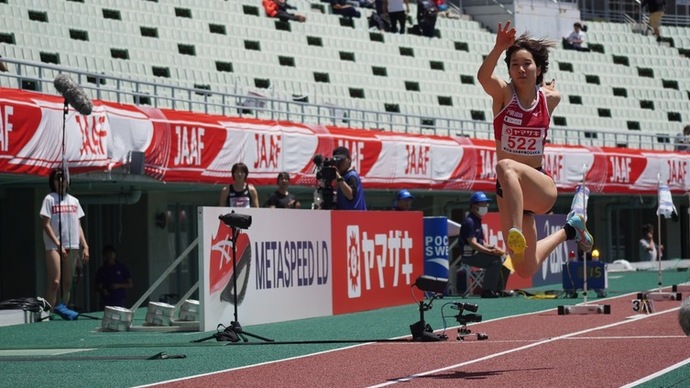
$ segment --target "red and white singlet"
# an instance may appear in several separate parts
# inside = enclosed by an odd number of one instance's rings
[[[495,117],[493,122],[495,141],[501,141],[501,147],[502,151],[513,154],[522,155],[543,155],[550,122],[550,117],[545,96],[541,90],[537,86],[537,102],[531,108],[526,108],[522,107],[514,90],[509,104],[502,109]]]

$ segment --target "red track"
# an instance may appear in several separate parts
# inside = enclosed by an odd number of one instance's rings
[[[167,387],[202,386],[206,388],[227,386],[229,381],[243,387],[290,386],[308,387],[365,386],[383,386],[404,383],[406,387],[425,387],[470,384],[474,387],[532,387],[539,386],[578,387],[617,387],[637,381],[690,358],[690,338],[685,336],[679,326],[677,317],[680,301],[656,301],[656,313],[632,318],[631,295],[596,303],[611,304],[612,314],[558,316],[555,309],[545,312],[472,324],[473,332],[486,332],[490,337],[485,341],[470,340],[456,341],[452,338],[455,331],[447,331],[452,340],[444,342],[377,343],[364,345],[262,365],[233,370],[166,383]]]

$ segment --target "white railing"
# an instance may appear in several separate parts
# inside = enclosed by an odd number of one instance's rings
[[[467,120],[439,117],[419,116],[388,112],[357,109],[341,106],[322,105],[268,97],[235,93],[224,93],[203,89],[188,88],[174,85],[137,80],[42,63],[30,62],[7,58],[1,60],[10,65],[11,72],[0,73],[0,85],[13,88],[34,90],[42,93],[58,95],[52,84],[58,73],[66,73],[82,86],[92,98],[126,104],[145,105],[156,107],[235,117],[248,117],[269,120],[289,121],[310,124],[334,125],[343,127],[400,132],[472,137],[487,139],[492,137],[492,123],[487,121]],[[622,128],[617,131],[604,131],[595,129],[562,127],[553,126],[549,137],[550,143],[587,146],[605,146],[641,149],[673,150],[672,139],[667,135],[636,132],[627,132]]]

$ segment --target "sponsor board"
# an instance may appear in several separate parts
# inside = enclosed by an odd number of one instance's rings
[[[566,241],[566,243],[559,245],[546,259],[538,270],[531,279],[522,278],[515,274],[511,275],[506,288],[509,289],[521,289],[539,286],[557,284],[561,283],[562,277],[562,264],[567,263],[568,253],[572,250],[577,250],[577,244],[573,241]],[[482,218],[485,240],[489,245],[494,245],[506,251],[506,247],[500,225],[500,217],[498,213],[489,213]],[[554,232],[562,228],[565,223],[566,219],[564,215],[538,215],[534,217],[537,230],[537,238],[541,239]]]
[[[217,207],[199,207],[200,223],[200,272],[202,279],[200,287],[202,326],[205,331],[215,329],[219,322],[227,326],[234,318],[234,303],[236,290],[238,319],[243,325],[267,323],[322,316],[332,315],[331,274],[330,211],[279,209],[234,209],[238,214],[252,215],[252,226],[238,234],[236,263],[233,267],[233,254],[232,229],[217,218],[221,215],[228,213],[233,209]],[[238,282],[235,290],[235,275]]]
[[[333,314],[339,314],[369,310],[384,307],[413,303],[410,287],[423,272],[423,225],[421,212],[361,211],[334,211],[331,225],[333,264]],[[415,289],[416,296],[420,298],[421,294]]]

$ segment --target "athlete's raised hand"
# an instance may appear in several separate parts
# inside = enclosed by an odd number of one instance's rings
[[[543,90],[552,92],[556,90],[555,81],[555,79],[553,79],[548,83],[544,80],[542,80],[541,89]]]
[[[516,31],[515,28],[511,28],[511,22],[507,21],[504,28],[499,21],[498,29],[495,46],[501,50],[505,50],[512,46],[515,40]]]

